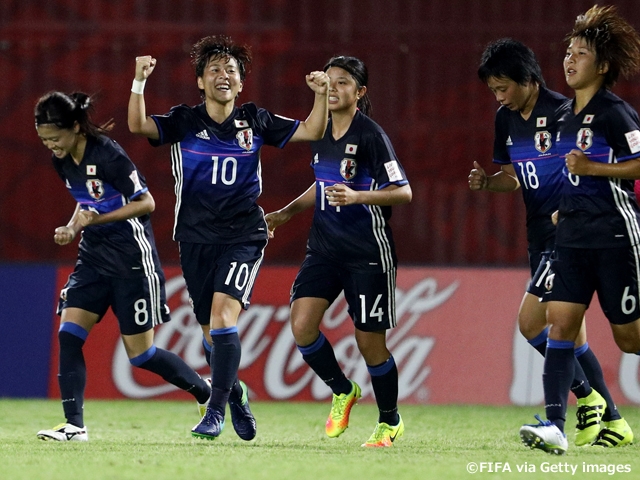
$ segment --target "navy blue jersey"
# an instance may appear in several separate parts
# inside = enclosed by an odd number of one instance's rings
[[[312,164],[316,180],[316,205],[307,249],[333,260],[352,271],[389,272],[397,263],[394,244],[388,220],[391,216],[391,207],[359,204],[339,207],[329,206],[324,193],[324,188],[341,182],[354,190],[378,190],[393,184],[400,186],[408,184],[404,170],[399,162],[389,139],[380,126],[358,110],[347,132],[339,141],[332,138],[332,124],[330,120],[323,139],[312,143]]]
[[[152,116],[157,125],[160,136],[159,140],[149,140],[152,145],[171,143],[171,154],[173,173],[176,183],[176,217],[174,229],[174,239],[178,241],[208,244],[241,242],[267,239],[267,231],[263,211],[256,203],[262,189],[260,151],[263,144],[275,146],[282,148],[294,134],[299,121],[277,116],[250,103],[235,108],[230,116],[221,124],[214,122],[207,113],[204,103],[194,107],[183,105],[173,107],[167,115]]]
[[[78,166],[69,155],[61,159],[52,156],[54,167],[81,208],[93,210],[100,214],[108,213],[116,210],[148,191],[144,177],[140,174],[123,149],[113,140],[105,136],[93,137],[87,135],[87,143],[82,161]],[[153,275],[160,267],[150,222],[149,214],[137,218],[98,225],[91,225],[84,228],[79,246],[79,261],[92,264],[98,272],[107,276],[134,277]]]
[[[576,248],[608,248],[630,246],[640,244],[640,222],[638,206],[634,192],[634,181],[607,177],[570,175],[565,166],[563,170],[563,181],[556,244]],[[562,107],[558,121],[558,136],[557,145],[558,153],[562,159],[573,149],[581,149],[591,161],[606,163],[617,163],[640,158],[640,125],[637,113],[631,106],[606,89],[600,89],[579,114],[574,115],[574,102],[569,100]]]
[[[530,245],[537,248],[553,240],[556,229],[551,220],[552,213],[558,209],[562,179],[562,169],[564,165],[564,159],[559,157],[554,144],[556,133],[556,110],[566,101],[566,97],[540,86],[538,99],[529,117],[526,121],[519,112],[513,111],[501,106],[497,112],[495,121],[494,162],[501,165],[513,164],[522,192],[526,209],[527,238]]]

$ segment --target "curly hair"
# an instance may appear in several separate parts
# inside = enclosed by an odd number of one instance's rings
[[[252,59],[251,48],[247,45],[238,45],[233,42],[231,38],[224,35],[214,35],[205,37],[196,42],[193,46],[190,53],[191,61],[195,68],[196,77],[202,77],[207,64],[212,57],[233,57],[237,62],[240,74],[241,80],[244,80],[246,75],[250,70],[250,66]]]
[[[595,5],[586,12],[577,17],[573,29],[565,38],[568,43],[574,38],[583,38],[596,54],[596,60],[598,67],[608,64],[609,68],[604,77],[604,86],[609,89],[615,84],[621,74],[626,78],[630,77],[640,69],[640,35],[626,20],[619,15],[615,6],[601,6]]]

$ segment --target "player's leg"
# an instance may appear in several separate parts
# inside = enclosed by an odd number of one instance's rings
[[[61,322],[58,334],[59,344],[59,366],[58,381],[60,389],[62,404],[66,422],[53,428],[38,431],[38,438],[45,440],[68,441],[88,441],[87,429],[84,423],[84,393],[86,385],[86,367],[83,352],[83,346],[91,330],[108,308],[108,286],[97,272],[85,264],[77,264],[67,283],[61,292],[57,311],[61,316]]]
[[[396,270],[394,269],[386,273],[349,274],[349,281],[345,281],[345,296],[349,305],[349,312],[356,328],[355,335],[358,347],[366,363],[379,412],[376,426],[373,433],[363,446],[368,447],[390,447],[396,439],[404,434],[404,424],[398,412],[398,370],[395,361],[386,344],[386,331],[396,325],[395,298]]]

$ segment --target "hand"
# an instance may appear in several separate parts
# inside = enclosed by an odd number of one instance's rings
[[[148,55],[136,57],[135,78],[136,80],[141,81],[146,80],[150,76],[154,69],[156,65],[156,59]]]
[[[276,228],[281,225],[287,222],[291,217],[284,212],[279,210],[279,211],[269,213],[265,215],[265,220],[267,224],[268,228],[268,238],[270,239],[274,238],[274,233]]]
[[[468,177],[469,188],[474,191],[486,189],[488,182],[488,178],[484,170],[478,163],[479,162],[474,161],[474,167],[471,171]]]
[[[309,74],[305,77],[307,85],[317,94],[327,95],[329,86],[329,77],[326,72],[318,71],[314,71]]]
[[[66,226],[62,226],[55,229],[54,238],[54,242],[59,245],[65,245],[73,241],[75,237],[75,231],[71,228]]]
[[[581,176],[589,175],[589,168],[591,163],[592,163],[589,159],[582,151],[577,149],[572,149],[565,157],[565,163],[569,172],[575,175],[583,175]]]
[[[559,211],[557,210],[553,212],[551,216],[552,223],[553,225],[557,225],[559,217]]]
[[[83,227],[89,226],[94,223],[95,218],[99,216],[99,213],[89,210],[79,210],[76,217],[76,221]]]
[[[324,192],[330,206],[339,207],[359,203],[358,198],[358,193],[344,184],[334,184],[334,185],[325,187]]]

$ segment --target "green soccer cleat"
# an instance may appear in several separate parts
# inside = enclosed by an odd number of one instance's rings
[[[575,439],[576,446],[580,446],[589,445],[595,441],[600,430],[601,419],[606,407],[606,402],[602,396],[593,388],[592,392],[586,397],[578,399],[577,404],[578,408],[576,413],[577,419]]]
[[[391,447],[396,439],[402,436],[405,429],[403,421],[401,417],[399,417],[399,422],[396,426],[391,426],[386,423],[377,423],[373,433],[369,439],[361,446],[366,447]]]
[[[608,447],[619,447],[631,444],[633,442],[634,436],[630,427],[624,418],[608,422],[603,422],[604,426],[600,431],[595,441],[591,446]]]
[[[352,408],[361,397],[361,388],[354,382],[350,380],[352,387],[351,392],[347,394],[333,395],[331,411],[325,425],[325,430],[327,435],[332,438],[338,437],[340,435],[345,431],[348,426],[350,413]]]

